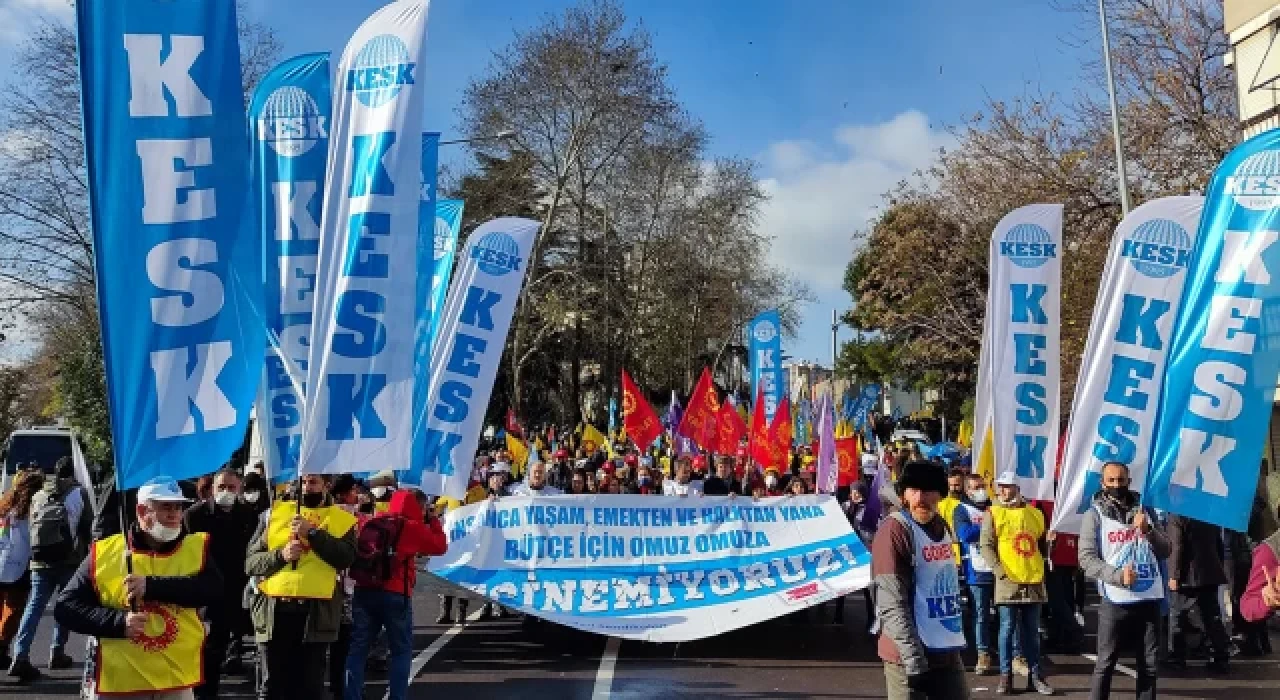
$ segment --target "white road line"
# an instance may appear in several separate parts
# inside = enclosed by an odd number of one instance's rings
[[[1137,678],[1137,672],[1121,664],[1117,663],[1115,669],[1128,676],[1135,679]],[[1097,656],[1093,654],[1082,654],[1083,657],[1096,663],[1097,661]]]
[[[428,662],[447,644],[464,629],[464,624],[454,624],[437,638],[422,652],[414,659],[411,665],[409,677],[410,685],[419,674]],[[476,609],[467,616],[467,622],[476,622],[483,611],[483,605],[478,605]],[[382,700],[390,700],[390,694],[389,689]]]
[[[606,699],[611,697],[611,689],[621,640],[617,637],[609,637],[602,655],[593,691],[592,700]]]

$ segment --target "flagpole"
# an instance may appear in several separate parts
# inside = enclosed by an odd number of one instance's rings
[[[1127,216],[1130,209],[1130,200],[1128,191],[1124,153],[1121,134],[1115,83],[1111,60],[1109,34],[1105,4],[1105,0],[1098,0],[1098,10],[1101,27],[1103,55],[1110,105],[1114,143],[1115,147],[1118,184],[1121,201],[1122,215]]]

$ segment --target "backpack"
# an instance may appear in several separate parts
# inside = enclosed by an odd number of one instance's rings
[[[347,573],[359,587],[374,588],[381,588],[390,580],[397,547],[405,521],[401,516],[381,516],[368,519],[360,528],[357,538],[355,557]],[[405,573],[407,590],[408,569]]]
[[[30,534],[31,558],[33,562],[50,565],[62,563],[74,555],[74,543],[68,511],[66,505],[66,498],[72,489],[60,487],[54,480],[36,493],[32,500],[30,515]]]

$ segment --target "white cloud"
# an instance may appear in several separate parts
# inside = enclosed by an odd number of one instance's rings
[[[829,144],[821,145],[805,140],[785,140],[770,145],[763,157],[768,177],[760,183],[770,198],[763,208],[762,230],[773,239],[770,260],[810,286],[821,297],[829,297],[840,289],[846,264],[854,253],[852,235],[863,228],[883,203],[883,194],[912,173],[933,163],[939,149],[953,140],[944,130],[930,127],[926,115],[912,109],[881,123],[844,125],[834,131]]]
[[[0,46],[13,45],[20,43],[37,20],[43,18],[71,23],[74,19],[74,7],[69,0],[3,0],[0,4]]]

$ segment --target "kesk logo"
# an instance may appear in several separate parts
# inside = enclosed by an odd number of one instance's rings
[[[1029,269],[1040,267],[1049,259],[1056,257],[1057,244],[1053,243],[1050,234],[1043,228],[1034,224],[1019,224],[1009,229],[1000,245],[1000,254],[1008,258],[1017,266]]]
[[[450,227],[448,222],[442,217],[436,217],[435,221],[433,237],[434,237],[433,243],[434,249],[433,258],[437,261],[444,257],[446,253],[446,244],[450,236]]]
[[[1117,568],[1123,568],[1130,563],[1134,564],[1135,580],[1133,585],[1128,588],[1134,592],[1140,593],[1146,591],[1154,585],[1158,569],[1149,545],[1143,540],[1131,539],[1122,546]],[[1136,533],[1136,529],[1130,531]]]
[[[1191,253],[1192,239],[1185,229],[1175,222],[1164,219],[1154,219],[1141,224],[1122,244],[1122,256],[1126,258],[1140,274],[1152,278],[1169,278],[1188,266]]]
[[[963,620],[959,599],[958,579],[954,570],[942,570],[937,574],[926,598],[929,617],[938,621],[944,628],[953,633],[961,633]]]
[[[515,240],[507,234],[500,232],[492,232],[487,234],[471,247],[471,257],[475,259],[481,271],[493,276],[502,276],[510,272],[518,270],[522,261],[519,247]]]
[[[284,86],[272,92],[263,105],[262,116],[257,122],[258,139],[267,143],[280,157],[296,157],[309,152],[319,140],[327,138],[325,120],[313,99],[302,89],[292,86]]]
[[[404,85],[415,84],[412,72],[416,65],[409,62],[410,57],[407,47],[399,37],[387,34],[374,37],[367,42],[356,55],[353,68],[348,71],[346,90],[354,92],[358,100],[367,107],[374,108],[383,106],[396,98]]]
[[[1234,174],[1226,178],[1224,194],[1231,196],[1238,205],[1253,210],[1262,211],[1269,210],[1280,204],[1280,150],[1267,150],[1255,153],[1242,161],[1237,167]]]
[[[772,322],[767,320],[759,323],[754,328],[753,333],[756,340],[761,343],[767,343],[773,340],[777,335],[777,329]]]

